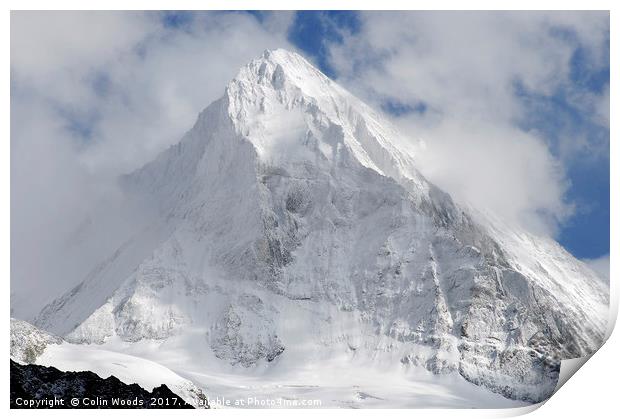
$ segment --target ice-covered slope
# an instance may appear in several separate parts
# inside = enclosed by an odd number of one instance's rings
[[[416,171],[414,157],[403,149],[401,135],[385,120],[294,53],[270,50],[244,67],[226,89],[224,96],[206,108],[183,139],[146,166],[123,179],[126,192],[157,207],[162,218],[103,262],[80,285],[45,308],[35,323],[74,342],[105,344],[124,342],[127,349],[142,347],[166,349],[176,359],[209,359],[209,365],[250,375],[276,368],[293,368],[337,358],[367,369],[388,363],[405,375],[417,365],[435,373],[459,373],[468,380],[511,398],[539,401],[551,394],[557,380],[560,359],[584,356],[599,348],[605,332],[608,291],[593,273],[554,242],[509,228],[481,213],[463,209]]]

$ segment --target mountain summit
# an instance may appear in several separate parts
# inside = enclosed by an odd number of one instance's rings
[[[554,242],[519,231],[460,206],[416,170],[414,157],[402,147],[406,140],[388,121],[320,72],[299,55],[278,48],[252,61],[229,83],[222,98],[209,105],[181,141],[121,181],[128,196],[148,202],[161,215],[106,258],[80,284],[44,308],[35,321],[38,326],[75,343],[93,343],[156,356],[192,371],[216,370],[241,376],[309,371],[318,376],[330,360],[350,366],[351,373],[377,368],[413,378],[422,368],[437,374],[459,374],[469,381],[513,399],[542,401],[553,392],[558,378],[560,360],[586,356],[599,348],[605,336],[608,290],[589,269]]]

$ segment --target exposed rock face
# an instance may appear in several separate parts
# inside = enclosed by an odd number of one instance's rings
[[[34,363],[38,357],[42,354],[48,345],[61,344],[63,339],[43,331],[26,322],[17,319],[11,318],[10,329],[10,355],[11,359],[21,363]]]
[[[403,366],[420,365],[435,373],[459,372],[464,378],[511,398],[540,402],[551,394],[557,381],[560,360],[588,355],[600,347],[606,328],[608,290],[588,268],[550,240],[516,230],[480,212],[460,206],[416,171],[414,158],[401,147],[403,137],[385,120],[297,55],[277,49],[248,64],[228,86],[223,97],[206,108],[182,141],[122,181],[127,191],[159,209],[162,217],[147,231],[137,231],[134,239],[97,267],[84,282],[43,309],[36,324],[78,343],[103,343],[112,336],[131,343],[146,340],[166,341],[199,329],[205,338],[200,344],[221,361],[238,366],[272,365],[284,359],[319,360],[339,352],[357,360],[398,359]]]
[[[262,359],[270,362],[284,352],[285,348],[282,343],[274,332],[275,326],[272,319],[275,313],[268,313],[259,297],[248,295],[241,295],[236,304],[232,304],[222,313],[222,317],[215,323],[212,332],[211,347],[218,358],[228,360],[232,365],[240,364],[247,367],[255,364]]]
[[[11,392],[11,408],[150,408],[189,409],[194,408],[175,394],[165,385],[154,388],[152,392],[148,392],[136,384],[126,385],[113,376],[103,379],[90,371],[76,372],[62,372],[55,368],[36,365],[21,365],[11,360],[11,380],[10,384]],[[75,406],[71,404],[71,399],[80,399],[79,403]],[[54,399],[58,401],[50,406],[49,401]]]

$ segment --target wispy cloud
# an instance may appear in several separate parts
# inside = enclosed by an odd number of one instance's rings
[[[576,68],[589,75],[601,68],[603,79],[608,68],[608,46],[609,14],[604,12],[448,12],[382,13],[368,12],[361,15],[361,27],[342,41],[331,43],[330,56],[340,80],[362,97],[389,112],[389,103],[397,103],[403,112],[392,112],[394,119],[413,137],[423,138],[426,147],[418,152],[418,163],[425,174],[457,198],[494,211],[508,220],[542,234],[556,234],[559,224],[572,214],[574,205],[565,198],[570,182],[566,175],[566,165],[569,159],[584,153],[608,158],[608,90],[597,91],[587,84],[592,82],[574,73]],[[602,136],[595,140],[583,131],[584,123],[575,123],[576,114],[591,126],[601,128]],[[560,116],[560,107],[543,110],[541,106],[553,106],[562,94],[565,114]],[[549,114],[558,114],[552,121],[530,121],[534,116],[549,119]],[[579,53],[588,57],[577,68],[574,62]],[[543,127],[555,130],[551,136]],[[557,126],[545,125],[541,122],[553,122]]]
[[[592,259],[585,259],[583,260],[592,270],[598,274],[603,281],[609,283],[610,279],[610,259],[609,255],[605,255],[598,258]]]

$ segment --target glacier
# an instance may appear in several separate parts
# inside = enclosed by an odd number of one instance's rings
[[[309,382],[329,382],[334,372],[362,377],[375,370],[401,384],[429,374],[441,380],[461,380],[462,394],[469,394],[472,384],[507,401],[542,402],[554,392],[561,360],[588,356],[604,342],[609,301],[609,288],[588,268],[551,239],[511,226],[481,209],[457,202],[429,181],[415,168],[416,145],[379,114],[320,72],[299,54],[280,49],[269,51],[244,66],[226,88],[224,95],[206,108],[183,138],[148,164],[119,180],[128,200],[137,200],[154,209],[158,216],[130,232],[130,238],[99,263],[81,283],[47,305],[34,320],[35,325],[75,345],[119,352],[154,360],[207,387],[226,381],[218,390],[233,392],[231,382],[261,381],[273,383],[295,372]]]

